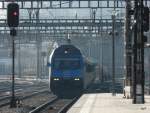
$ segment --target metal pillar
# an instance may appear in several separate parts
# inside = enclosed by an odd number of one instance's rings
[[[40,37],[39,38],[36,34],[37,41],[36,39],[37,43],[36,41],[37,49],[37,78],[40,78],[41,74],[41,43],[39,39]]]
[[[132,83],[131,85],[132,81],[131,78],[132,80],[132,35],[131,37],[132,32],[130,28],[131,24],[131,14],[130,16],[129,12],[131,9],[131,2],[130,0],[126,0],[126,15],[125,30],[125,68],[126,66],[125,70],[125,74],[124,89],[124,97],[127,98],[131,98],[132,96],[132,88],[131,90]]]
[[[21,78],[22,77],[21,72],[21,56],[20,43],[21,39],[19,39],[18,50],[18,75],[19,73],[18,77]]]
[[[148,82],[149,80],[148,87],[148,91],[149,89],[148,93],[150,96],[150,71],[148,71],[148,80],[149,78]],[[148,64],[148,68],[150,68],[150,57],[149,55]]]
[[[98,46],[99,49],[97,50],[101,49],[101,51],[98,51],[98,55],[102,57],[98,58],[99,59],[99,63],[102,65],[99,65],[99,80],[102,84],[104,82],[104,78],[103,69],[103,63],[104,65],[103,60],[103,32],[102,34],[103,30],[103,28],[104,27],[100,26],[98,28],[98,33],[99,33],[98,37],[100,38],[98,43],[99,43],[100,46]],[[103,19],[102,16],[103,18],[102,13],[102,8],[100,8],[100,18],[102,20]],[[95,20],[96,12],[96,8],[95,11],[94,9],[95,13],[93,11],[94,17],[94,22]],[[99,2],[100,7],[102,6],[102,1]],[[99,22],[102,23],[102,21]]]
[[[90,59],[91,55],[91,41],[88,41],[88,56]]]
[[[115,3],[116,3],[114,0],[114,9],[112,13],[112,95],[115,96],[116,95],[115,90],[115,16],[116,12],[115,9]]]
[[[15,29],[13,29],[9,32],[11,32],[12,40],[12,94],[11,98],[10,105],[11,108],[15,108],[16,106],[15,92],[15,37],[16,33]]]
[[[134,62],[133,79],[133,103],[136,104],[143,104],[144,102],[144,46],[143,29],[142,24],[143,18],[142,13],[143,15],[143,0],[135,0],[134,3],[135,3],[135,7],[134,18],[136,22],[134,28]]]
[[[115,26],[115,15],[112,15],[113,24],[112,25],[112,84],[113,82],[112,87],[113,87],[112,90],[112,95],[115,96],[115,30],[114,32]]]
[[[100,26],[100,30],[101,34],[100,32],[101,40],[101,64],[102,62],[101,66],[102,65],[101,69],[102,67],[101,71],[102,69],[101,74],[101,81],[103,84],[104,80],[104,75],[103,71],[104,67],[103,64],[104,66],[103,57],[103,41],[104,43],[103,39],[103,35],[102,30],[103,32],[103,28],[104,27]],[[102,13],[103,15],[102,8],[100,8],[100,9],[100,19],[103,19]],[[102,6],[102,1],[100,1],[100,6]]]
[[[38,36],[39,30],[37,27],[36,32],[37,30],[36,35],[36,40],[37,44],[36,42],[37,48],[37,77],[35,78],[40,78],[41,74],[41,37]],[[38,24],[39,20],[39,9],[37,9],[35,13],[36,13],[36,21]],[[38,3],[39,3],[39,2],[38,1]]]
[[[101,82],[103,83],[104,82],[104,78],[103,67],[103,63],[104,65],[103,60],[103,37],[101,37],[101,55],[102,57],[101,58],[102,62],[101,60],[102,65],[101,70]]]

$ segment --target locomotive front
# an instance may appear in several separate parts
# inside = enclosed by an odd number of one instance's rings
[[[65,91],[66,90],[72,90],[70,89],[76,90],[74,89],[82,90],[83,88],[83,77],[84,67],[83,58],[79,49],[72,45],[63,45],[59,47],[53,52],[53,54],[51,60],[51,65],[50,82],[50,87],[52,91],[54,94],[58,94]]]

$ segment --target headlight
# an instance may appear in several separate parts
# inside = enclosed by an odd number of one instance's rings
[[[77,81],[81,80],[78,78],[73,79],[76,81]]]
[[[54,81],[58,81],[60,79],[58,78],[54,78]]]

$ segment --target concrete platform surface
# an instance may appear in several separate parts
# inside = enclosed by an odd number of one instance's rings
[[[94,94],[86,94],[82,95],[78,101],[69,109],[67,113],[150,113],[150,96],[145,96],[145,104],[132,104],[132,99],[125,99],[123,98],[123,94],[116,94],[116,96],[112,96],[112,94],[110,93],[98,93]]]

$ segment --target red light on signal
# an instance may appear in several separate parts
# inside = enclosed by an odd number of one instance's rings
[[[17,16],[17,12],[13,12],[13,15],[16,16]]]
[[[16,3],[9,3],[7,6],[7,22],[9,27],[17,27],[19,24],[19,5]]]

